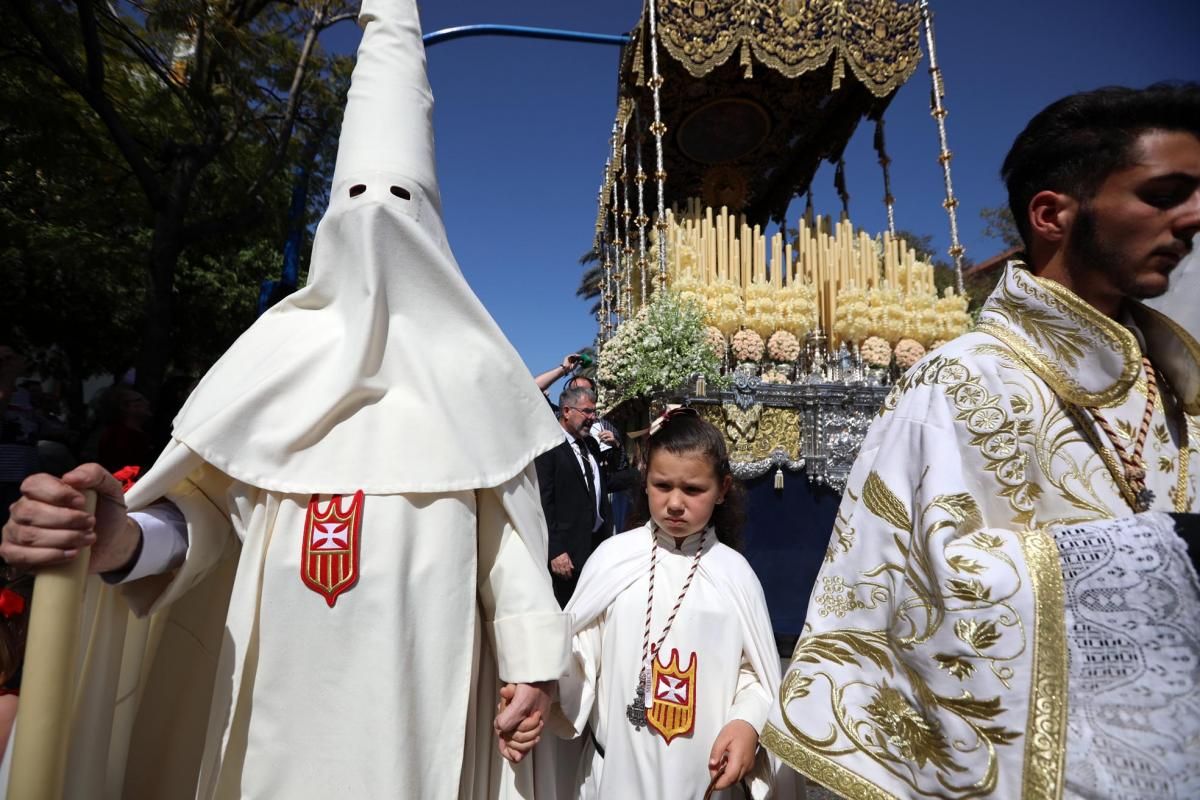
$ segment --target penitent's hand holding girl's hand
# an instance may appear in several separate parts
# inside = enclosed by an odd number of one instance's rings
[[[512,763],[519,763],[538,742],[544,726],[544,719],[549,708],[550,696],[552,684],[548,682],[539,684],[508,684],[501,688],[495,723],[499,753]]]

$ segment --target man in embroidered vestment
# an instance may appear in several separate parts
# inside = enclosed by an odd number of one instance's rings
[[[534,709],[550,705],[546,686],[565,670],[570,634],[546,574],[547,541],[532,460],[562,442],[562,433],[523,364],[464,280],[446,241],[433,158],[432,107],[415,0],[364,0],[359,19],[364,31],[348,97],[329,207],[315,236],[309,284],[265,313],[213,367],[175,420],[172,443],[125,499],[113,477],[91,464],[58,480],[45,475],[28,481],[4,535],[2,554],[9,562],[37,566],[93,543],[91,567],[121,587],[95,592],[67,781],[68,798],[480,798],[528,794],[531,762],[502,763],[493,742],[492,714],[501,681],[522,684],[496,724],[510,732]],[[95,522],[78,510],[86,486],[102,494]]]
[[[1165,513],[1196,511],[1200,399],[1200,345],[1175,323],[1138,302],[1167,292],[1169,273],[1189,251],[1200,224],[1200,86],[1191,84],[1136,90],[1113,88],[1067,97],[1037,115],[1015,142],[1002,170],[1029,264],[1012,263],[984,307],[976,329],[929,354],[904,375],[884,404],[853,469],[797,647],[762,741],[812,780],[848,798],[931,797],[943,798],[1198,797],[1200,788],[1200,599],[1190,554]]]

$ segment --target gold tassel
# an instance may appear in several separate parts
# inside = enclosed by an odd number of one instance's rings
[[[705,376],[702,374],[697,377],[695,385],[695,397],[706,397],[706,381]]]
[[[774,478],[774,489],[778,491],[782,491],[784,487],[784,477],[781,466],[777,468]]]

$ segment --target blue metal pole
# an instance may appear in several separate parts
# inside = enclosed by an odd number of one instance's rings
[[[629,36],[622,34],[603,34],[525,26],[494,24],[478,24],[448,28],[425,34],[422,39],[426,47],[446,41],[476,36],[492,35],[602,44],[621,46],[629,42]]]

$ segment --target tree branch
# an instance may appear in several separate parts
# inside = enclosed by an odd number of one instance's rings
[[[77,5],[87,62],[87,82],[79,92],[98,115],[112,136],[114,143],[125,158],[152,206],[161,204],[165,193],[157,176],[146,161],[142,148],[126,127],[120,117],[115,111],[104,89],[104,61],[105,57],[91,0],[78,0]]]
[[[287,105],[277,134],[277,141],[272,155],[264,168],[252,183],[246,195],[254,196],[261,187],[277,171],[284,161],[293,134],[303,95],[303,83],[306,76],[310,58],[315,47],[319,30],[328,9],[328,3],[323,3],[315,9],[298,58],[289,89]]]
[[[331,27],[336,24],[347,21],[357,20],[358,12],[351,12],[330,16],[319,26],[319,30],[323,31]]]
[[[118,16],[110,10],[105,13],[105,18],[117,28],[116,37],[148,68],[156,75],[161,83],[180,100],[184,107],[191,111],[189,100],[170,72],[170,65],[163,60],[158,52],[144,41]]]

